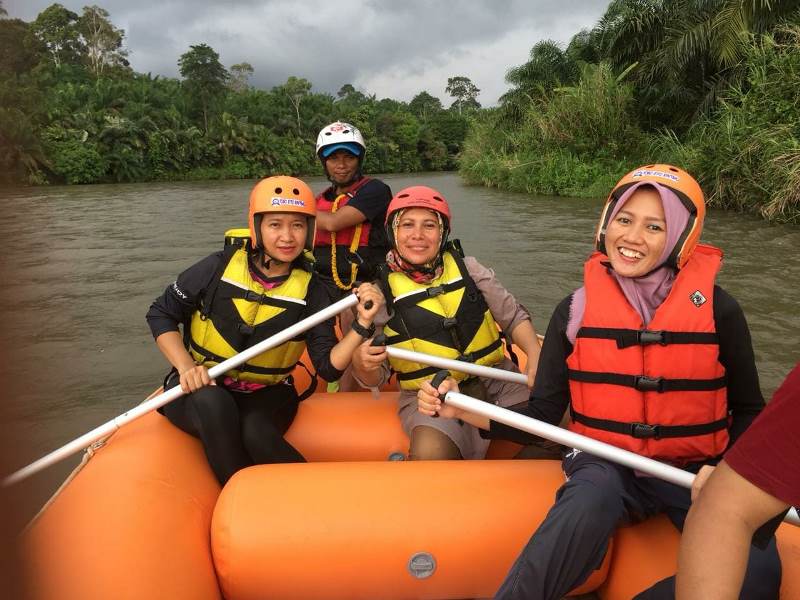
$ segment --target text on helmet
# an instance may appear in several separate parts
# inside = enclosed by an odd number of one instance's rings
[[[305,201],[299,199],[291,198],[273,197],[271,200],[271,206],[292,206],[305,207],[306,205]]]
[[[678,181],[680,178],[674,174],[661,171],[651,170],[636,170],[632,175],[632,177],[640,177],[651,176],[658,177],[671,180],[672,181]]]

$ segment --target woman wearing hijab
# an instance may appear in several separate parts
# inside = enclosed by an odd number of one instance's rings
[[[558,304],[549,324],[532,395],[519,412],[555,425],[568,407],[573,431],[694,472],[710,469],[763,408],[749,331],[740,305],[714,281],[721,265],[722,251],[699,243],[705,211],[702,189],[688,173],[671,165],[657,164],[638,168],[626,175],[611,192],[602,214],[595,241],[597,250],[584,265],[584,285]],[[572,448],[562,457],[566,483],[558,490],[555,503],[520,555],[497,594],[496,598],[559,599],[580,584],[602,563],[615,527],[664,512],[680,531],[691,502],[690,491]],[[780,585],[780,563],[773,537],[759,547],[751,547],[742,598],[777,598]],[[486,437],[501,437],[529,443],[529,435],[442,404],[438,397],[457,386],[448,379],[436,391],[428,384],[419,391],[420,412],[463,419],[487,430]],[[674,575],[639,594],[638,598],[673,598]]]

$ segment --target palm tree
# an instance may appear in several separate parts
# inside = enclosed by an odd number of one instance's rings
[[[618,71],[636,65],[631,77],[639,84],[641,103],[654,122],[680,126],[714,107],[720,90],[741,85],[744,77],[743,58],[753,37],[773,31],[783,20],[800,15],[800,0],[639,0],[613,0],[593,32],[600,39],[601,53]]]

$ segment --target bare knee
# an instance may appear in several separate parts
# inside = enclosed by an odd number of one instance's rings
[[[411,435],[411,440],[409,454],[409,460],[455,460],[463,458],[457,446],[453,440],[443,432],[435,428],[421,425],[414,428]]]

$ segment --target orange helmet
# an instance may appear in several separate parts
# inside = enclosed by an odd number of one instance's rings
[[[619,181],[611,192],[603,209],[595,239],[597,251],[606,254],[605,235],[609,220],[616,204],[624,192],[637,182],[652,182],[663,186],[674,192],[689,212],[689,219],[685,229],[665,263],[679,269],[687,262],[698,242],[702,231],[705,214],[705,199],[701,188],[697,181],[683,169],[667,164],[651,164],[632,170]]]
[[[392,247],[396,247],[393,224],[394,217],[399,211],[409,208],[424,208],[435,212],[442,216],[443,230],[440,250],[444,248],[450,231],[451,215],[448,203],[442,194],[433,188],[426,186],[411,186],[400,191],[393,197],[387,209],[385,221],[387,236]]]
[[[297,178],[286,176],[274,176],[259,181],[251,192],[249,202],[249,212],[248,219],[251,244],[254,249],[262,246],[260,229],[262,214],[271,212],[280,213],[299,213],[307,215],[308,229],[305,250],[312,250],[315,233],[316,201],[313,192],[306,183]]]

